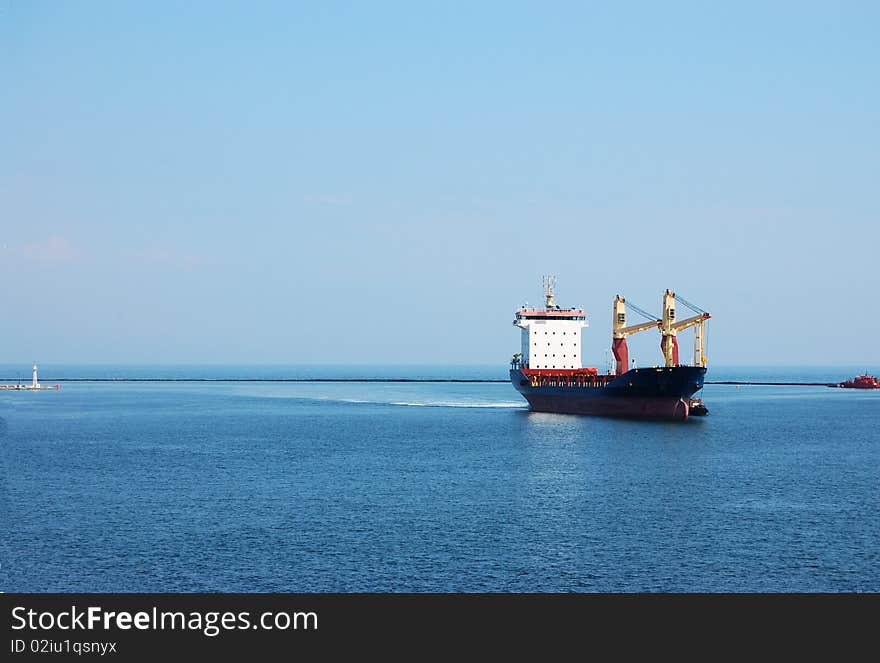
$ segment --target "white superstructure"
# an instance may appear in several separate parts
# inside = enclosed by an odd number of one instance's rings
[[[545,295],[545,309],[531,309],[523,306],[517,313],[513,324],[521,329],[521,341],[522,345],[520,361],[523,368],[534,369],[582,369],[581,330],[588,325],[583,308],[561,308],[555,304],[555,277],[547,275],[544,279]]]

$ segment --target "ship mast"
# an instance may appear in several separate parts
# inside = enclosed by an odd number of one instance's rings
[[[558,308],[555,302],[555,295],[556,275],[545,275],[543,278],[543,284],[545,292],[545,310],[554,310]]]
[[[662,304],[661,343],[660,345],[666,366],[671,367],[679,365],[679,358],[677,334],[677,329],[675,323],[675,293],[667,288],[663,296]]]

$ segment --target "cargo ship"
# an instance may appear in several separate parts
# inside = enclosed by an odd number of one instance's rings
[[[850,380],[838,384],[838,386],[842,388],[865,389],[880,389],[880,380],[873,376],[866,373],[865,374],[857,376]]]
[[[625,298],[617,294],[613,305],[612,348],[615,366],[600,374],[597,368],[582,366],[581,331],[589,325],[584,308],[561,308],[555,301],[555,277],[547,275],[544,279],[545,301],[543,308],[522,307],[516,312],[513,324],[521,329],[521,352],[514,354],[511,362],[510,377],[512,384],[527,401],[532,411],[637,418],[680,420],[708,414],[708,408],[694,395],[702,389],[706,372],[705,340],[705,322],[712,316],[667,289],[662,297],[662,317],[654,317],[634,305],[629,305],[648,321],[627,325]],[[626,337],[649,330],[659,330],[664,366],[630,368]],[[694,365],[682,365],[679,360],[678,331],[694,328]],[[692,310],[696,314],[681,321],[675,320],[676,301]]]

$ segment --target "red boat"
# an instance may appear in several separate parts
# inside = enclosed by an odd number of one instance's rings
[[[880,389],[880,380],[873,376],[866,374],[856,376],[856,377],[850,380],[840,383],[839,386],[843,388],[866,389]]]

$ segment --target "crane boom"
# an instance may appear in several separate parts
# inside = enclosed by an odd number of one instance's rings
[[[702,313],[672,324],[670,328],[677,332],[683,330],[700,323],[710,318],[710,314],[706,313]]]
[[[660,327],[660,320],[653,320],[655,321],[646,322],[618,329],[614,331],[615,337],[624,337],[632,334],[651,329]]]
[[[707,360],[705,354],[705,321],[712,317],[709,313],[704,312],[702,313],[682,320],[671,325],[670,329],[676,333],[690,327],[695,327],[694,334],[694,366],[706,366]]]

